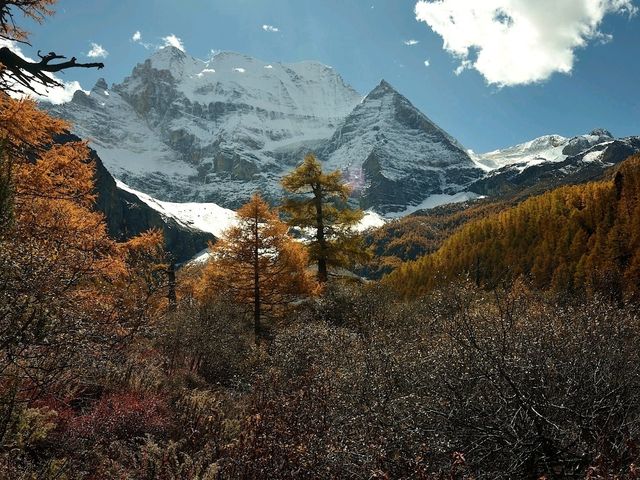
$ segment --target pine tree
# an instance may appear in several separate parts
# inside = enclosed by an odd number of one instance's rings
[[[202,295],[205,299],[213,293],[223,292],[231,295],[239,302],[252,306],[253,312],[255,338],[257,343],[262,333],[262,318],[265,312],[275,314],[301,296],[311,291],[312,285],[305,270],[308,260],[305,250],[300,244],[289,237],[287,225],[280,221],[276,212],[272,211],[260,195],[255,194],[249,202],[238,210],[238,224],[228,229],[217,243],[211,247],[213,260],[205,268],[201,285]]]
[[[317,276],[319,283],[326,283],[328,279],[328,267],[348,267],[356,261],[365,259],[367,256],[362,244],[361,237],[353,231],[353,227],[363,218],[363,212],[358,209],[351,209],[344,206],[352,190],[343,180],[340,171],[324,173],[321,164],[313,154],[308,154],[302,164],[281,180],[285,190],[296,196],[285,201],[283,209],[289,216],[289,225],[314,231],[314,238],[309,244],[311,259],[317,263],[318,272]]]

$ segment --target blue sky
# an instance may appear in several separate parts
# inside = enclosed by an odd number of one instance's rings
[[[515,25],[506,36],[491,40],[496,27],[484,31],[483,12],[473,12],[472,33],[455,29],[468,19],[464,3],[479,5],[479,0],[444,0],[443,6],[453,10],[437,11],[433,5],[424,5],[423,21],[416,21],[416,0],[106,0],[58,0],[56,15],[42,25],[30,25],[32,49],[22,49],[32,57],[38,48],[84,59],[95,42],[108,52],[104,71],[82,70],[68,71],[63,80],[77,80],[88,90],[101,75],[110,83],[122,81],[135,64],[150,56],[154,48],[145,49],[141,42],[160,46],[169,33],[179,37],[190,55],[207,59],[211,50],[230,50],[245,53],[270,62],[282,61],[317,60],[334,67],[348,83],[365,95],[384,77],[428,116],[467,146],[478,153],[522,142],[550,132],[570,136],[604,126],[617,136],[640,134],[640,13],[630,17],[627,9],[639,0],[553,0],[558,4],[566,2],[580,6],[599,1],[627,4],[625,10],[607,12],[580,46],[569,49],[573,63],[570,73],[547,73],[547,69],[561,69],[567,52],[562,43],[570,28],[582,28],[574,12],[533,11],[542,3],[555,4],[550,0],[481,0],[493,4],[515,5],[529,1],[529,6],[505,8],[505,29]],[[532,19],[547,29],[542,40],[532,47],[516,28]],[[530,84],[525,80],[539,74],[549,78]],[[448,19],[456,16],[456,24],[442,24],[443,15]],[[142,42],[131,41],[135,31],[141,31]],[[465,59],[467,69],[455,72]],[[278,31],[265,31],[264,25],[274,26]],[[527,58],[543,59],[538,66]],[[443,38],[449,42],[448,52],[443,47]],[[554,62],[550,52],[559,54]],[[420,43],[406,45],[410,39]]]

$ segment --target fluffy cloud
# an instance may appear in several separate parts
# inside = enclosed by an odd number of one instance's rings
[[[410,39],[403,42],[406,46],[414,46],[418,44],[420,42],[414,39]]]
[[[429,67],[430,66],[430,62],[429,60],[425,60],[424,63],[425,67]]]
[[[173,34],[171,34],[167,36],[162,38],[163,43],[162,47],[172,46],[184,52],[185,50],[184,44],[180,38]]]
[[[138,30],[132,35],[131,40],[134,42],[138,42],[142,40],[142,35],[140,31]]]
[[[262,24],[262,29],[267,32],[273,32],[271,33],[279,32],[279,28],[272,25],[264,24],[263,26]]]
[[[88,57],[93,58],[106,58],[109,54],[107,50],[105,49],[100,45],[95,43],[91,43],[91,49],[87,54]]]
[[[618,13],[636,14],[637,9],[630,0],[428,0],[421,0],[416,4],[415,11],[417,20],[424,22],[444,40],[444,49],[460,59],[460,66],[455,70],[458,75],[466,69],[474,68],[482,74],[488,83],[503,86],[523,85],[546,80],[555,72],[569,74],[573,69],[576,49],[584,47],[591,41],[611,41],[611,36],[598,31],[602,21],[607,14]]]
[[[57,81],[63,84],[61,87],[54,87],[45,90],[43,86],[39,85],[34,85],[36,89],[40,94],[35,94],[29,90],[22,93],[11,93],[15,97],[23,97],[27,96],[35,98],[41,101],[45,101],[54,104],[61,104],[70,101],[77,90],[82,90],[80,83],[77,81],[64,82],[59,78],[54,75],[48,74]],[[17,55],[28,61],[33,62],[34,60],[23,53],[17,43],[4,39],[0,39],[0,48],[5,46],[11,49]],[[90,92],[83,90],[86,94]]]

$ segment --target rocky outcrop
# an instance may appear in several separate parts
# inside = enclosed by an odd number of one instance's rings
[[[97,195],[95,209],[103,213],[109,234],[113,238],[119,241],[124,241],[151,229],[158,229],[163,232],[166,250],[172,253],[177,262],[185,262],[207,247],[209,241],[216,241],[214,236],[196,229],[190,229],[170,218],[165,218],[146,204],[133,194],[118,188],[114,179],[104,166],[100,158],[94,150],[90,150],[90,158],[95,164],[95,186]],[[57,138],[58,142],[63,143],[80,140],[75,135],[65,135]]]
[[[612,134],[606,130],[602,129],[595,129],[587,135],[578,136],[571,138],[562,151],[562,154],[570,157],[578,155],[592,147],[606,142],[614,140],[614,138]]]
[[[373,208],[382,213],[391,213],[406,210],[408,206],[417,205],[432,194],[457,193],[484,173],[476,166],[462,146],[454,139],[423,114],[387,82],[383,80],[354,110],[325,145],[317,151],[320,159],[324,161],[328,169],[341,169],[354,188],[354,194],[363,208]]]
[[[280,197],[279,178],[297,162],[301,151],[329,138],[337,126],[361,100],[361,96],[343,81],[333,69],[316,62],[304,62],[293,64],[267,63],[238,53],[222,52],[205,61],[196,59],[173,47],[165,47],[135,67],[130,76],[109,89],[105,81],[99,80],[89,94],[78,92],[71,103],[48,107],[55,114],[71,121],[78,136],[89,139],[111,173],[131,187],[164,201],[185,202],[213,202],[233,209],[244,203],[257,189],[274,200]]]

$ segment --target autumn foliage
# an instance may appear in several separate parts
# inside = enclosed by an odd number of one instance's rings
[[[88,161],[88,150],[83,142],[55,145],[54,137],[67,129],[66,123],[50,117],[29,100],[14,100],[0,93],[0,129],[5,186],[5,219],[0,234],[0,380],[4,408],[0,412],[0,438],[9,430],[15,412],[51,391],[72,393],[86,375],[98,375],[112,361],[118,361],[119,353],[133,333],[146,325],[159,304],[152,296],[159,283],[154,284],[152,272],[161,255],[161,235],[153,231],[122,245],[108,237],[102,215],[94,211],[94,165]]]
[[[515,205],[516,199],[450,207],[391,223],[368,237],[382,264],[367,267],[377,273],[397,269],[382,282],[346,282],[330,275],[339,268],[351,268],[368,257],[354,228],[363,213],[348,207],[349,189],[338,172],[326,173],[313,155],[282,180],[288,195],[283,208],[288,224],[257,194],[238,211],[238,222],[211,246],[209,262],[167,269],[160,233],[153,231],[119,244],[108,236],[102,215],[95,211],[94,169],[84,142],[56,143],[70,125],[39,110],[33,101],[8,98],[0,81],[0,478],[10,480],[121,480],[316,479],[622,479],[640,479],[640,319],[640,157],[630,158],[601,182],[558,189]],[[0,38],[24,40],[27,34],[12,23],[12,11],[41,21],[54,0],[14,0],[0,3]],[[320,287],[309,273],[309,262],[317,264]],[[399,261],[426,254],[412,263]]]
[[[349,268],[368,257],[360,237],[353,229],[363,217],[363,212],[358,209],[353,209],[345,205],[352,190],[343,179],[341,171],[324,172],[321,164],[313,154],[309,154],[297,168],[282,179],[282,185],[291,196],[284,201],[283,210],[288,216],[288,223],[294,227],[313,232],[308,242],[310,257],[317,265],[317,278],[320,283],[327,283],[330,269]]]
[[[613,295],[638,295],[640,280],[640,158],[636,156],[623,163],[609,180],[582,185],[559,188],[543,195],[532,198],[513,208],[466,225],[444,242],[437,252],[402,266],[387,279],[390,285],[396,285],[405,295],[414,295],[427,292],[443,282],[465,274],[476,282],[490,286],[523,275],[529,277],[537,287],[559,291],[606,291]]]
[[[223,238],[211,247],[211,260],[205,269],[201,282],[201,298],[210,298],[224,294],[229,295],[240,303],[249,306],[253,312],[256,339],[261,333],[261,319],[266,314],[277,317],[289,305],[313,290],[313,283],[306,271],[308,257],[304,247],[289,236],[287,226],[257,193],[249,202],[238,210],[238,224],[228,229]]]

